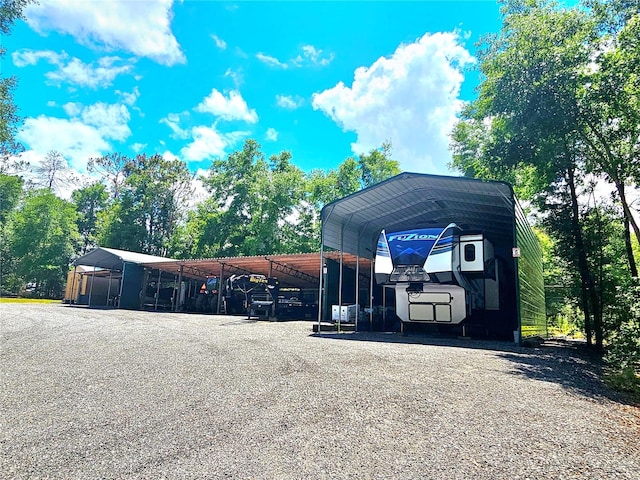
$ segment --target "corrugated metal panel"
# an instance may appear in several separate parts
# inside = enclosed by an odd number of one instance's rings
[[[541,252],[536,238],[526,221],[509,185],[502,182],[483,181],[461,177],[449,177],[410,173],[403,173],[386,181],[329,204],[322,211],[323,247],[358,254],[372,259],[380,230],[393,231],[442,226],[455,223],[468,232],[483,233],[494,246],[496,255],[503,262],[504,270],[501,280],[501,312],[492,320],[491,329],[501,336],[511,335],[512,330],[522,327],[521,336],[546,335]],[[519,261],[513,259],[511,249],[520,246],[522,255]]]
[[[516,220],[516,242],[520,252],[520,256],[517,260],[519,291],[520,330],[522,338],[533,337],[547,338],[547,328],[542,257],[542,252],[537,238],[528,223],[520,206],[516,204],[515,216]]]
[[[141,264],[168,261],[173,261],[173,259],[133,252],[109,248],[100,247],[95,249],[74,261],[74,265],[83,265],[99,267],[107,269],[120,269],[123,262],[128,262],[136,264]]]
[[[283,254],[252,256],[228,257],[186,260],[170,260],[145,264],[149,267],[167,272],[178,273],[182,267],[183,276],[193,278],[204,278],[208,276],[222,277],[223,271],[225,277],[235,273],[251,273],[277,277],[282,284],[304,288],[317,287],[319,283],[320,267],[320,253],[305,253],[303,254]],[[342,261],[346,266],[355,269],[357,259],[355,255],[345,254]],[[369,260],[360,258],[360,268],[367,273],[371,265]],[[325,258],[331,258],[337,261],[340,256],[336,251],[325,254]]]
[[[388,180],[327,205],[322,212],[323,245],[327,247],[372,258],[380,231],[384,228],[388,231],[435,226],[443,226],[453,222],[465,229],[482,231],[493,241],[503,238],[513,238],[513,197],[510,185],[500,182],[491,182],[461,177],[448,177],[411,173],[403,173]]]

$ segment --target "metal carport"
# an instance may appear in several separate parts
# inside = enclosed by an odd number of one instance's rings
[[[515,324],[506,328],[521,330],[518,265],[518,258],[512,257],[513,248],[520,247],[528,252],[526,260],[531,263],[534,279],[529,278],[527,282],[535,287],[533,297],[527,299],[527,305],[533,305],[535,322],[541,322],[539,307],[544,318],[544,296],[542,284],[542,266],[538,259],[539,246],[526,222],[510,185],[504,182],[486,181],[461,177],[450,177],[406,172],[326,205],[321,212],[322,228],[321,257],[324,258],[326,248],[372,260],[372,267],[380,232],[385,228],[386,232],[446,225],[454,222],[464,230],[482,232],[494,245],[498,254],[513,266],[513,311],[507,313],[517,319]],[[317,322],[325,318],[320,310]],[[319,291],[322,296],[322,284]]]
[[[74,266],[73,281],[76,281],[75,269],[80,265],[94,267],[90,283],[88,301],[88,306],[92,305],[92,293],[95,280],[99,275],[99,268],[104,272],[109,271],[109,290],[106,295],[105,305],[109,305],[113,298],[117,296],[117,305],[122,308],[136,309],[139,305],[139,293],[144,275],[144,266],[155,268],[158,263],[176,260],[163,257],[116,249],[99,247],[78,258],[73,262]],[[111,278],[117,278],[120,284],[117,292],[111,292]],[[106,272],[101,274],[106,277]],[[77,301],[76,297],[73,302]]]

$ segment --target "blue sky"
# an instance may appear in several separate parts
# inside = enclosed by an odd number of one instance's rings
[[[85,172],[87,159],[111,152],[160,154],[185,160],[193,172],[206,170],[213,160],[239,149],[246,138],[257,139],[267,156],[287,149],[293,154],[293,163],[304,170],[334,168],[347,157],[379,147],[385,140],[391,141],[393,156],[405,171],[448,174],[448,135],[463,102],[473,99],[478,77],[475,68],[476,43],[481,36],[500,30],[499,6],[496,1],[348,2],[250,2],[147,0],[113,0],[109,1],[43,0],[25,9],[26,21],[17,23],[10,37],[2,39],[8,52],[2,64],[3,75],[17,75],[21,80],[14,97],[24,121],[18,135],[27,150],[24,157],[35,164],[51,149],[61,152],[75,171]]]

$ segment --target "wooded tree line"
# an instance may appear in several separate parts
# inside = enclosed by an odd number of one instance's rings
[[[513,184],[520,199],[528,201],[539,227],[548,236],[546,273],[548,309],[557,321],[572,317],[584,331],[588,343],[601,350],[606,343],[624,346],[632,354],[620,360],[640,368],[640,292],[638,277],[640,230],[631,210],[638,210],[638,187],[640,180],[640,6],[637,0],[586,0],[581,7],[563,9],[546,0],[505,1],[502,6],[503,24],[501,31],[483,42],[479,62],[482,79],[476,100],[467,105],[452,135],[453,167],[469,176],[505,180]],[[603,195],[606,185],[612,193]]]
[[[391,146],[387,144],[364,155],[346,158],[335,170],[316,170],[306,173],[294,165],[290,153],[285,151],[266,159],[257,141],[247,139],[242,149],[213,162],[206,175],[200,179],[206,191],[204,199],[194,202],[194,177],[183,160],[167,160],[161,156],[140,154],[133,158],[117,153],[91,159],[87,167],[100,178],[94,183],[74,190],[68,202],[53,194],[53,186],[68,173],[57,165],[58,154],[52,151],[39,167],[43,183],[25,183],[21,176],[0,173],[0,232],[2,243],[2,291],[16,294],[29,283],[37,295],[55,297],[61,296],[69,266],[73,259],[98,246],[108,247],[174,258],[195,258],[319,251],[320,245],[319,210],[327,203],[401,172],[398,163],[391,159]]]

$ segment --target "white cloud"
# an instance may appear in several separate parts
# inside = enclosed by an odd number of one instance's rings
[[[69,102],[63,106],[64,110],[71,117],[67,119],[42,115],[25,119],[17,135],[18,139],[28,147],[27,156],[41,157],[52,150],[62,153],[69,162],[70,167],[81,173],[86,171],[86,163],[92,157],[99,156],[113,149],[109,141],[121,141],[130,136],[131,132],[127,124],[130,118],[129,113],[125,105],[99,103],[85,107],[78,103]]]
[[[133,68],[131,61],[124,61],[118,57],[112,56],[105,56],[92,63],[87,64],[75,57],[71,58],[65,52],[57,53],[49,50],[37,51],[22,49],[13,53],[12,58],[15,65],[21,67],[35,65],[42,59],[57,67],[57,70],[48,72],[45,75],[50,84],[58,85],[65,83],[91,88],[106,87],[110,86],[115,78],[119,75],[131,72]]]
[[[51,31],[70,34],[80,43],[97,49],[124,50],[132,53],[137,56],[148,57],[162,64],[171,65],[187,61],[178,43],[171,30],[172,10],[173,0],[133,1],[125,0],[96,1],[74,0],[58,0],[31,4],[25,8],[24,13],[30,27],[43,35]]]
[[[218,131],[214,125],[210,127],[204,126],[198,126],[191,129],[191,134],[194,140],[189,144],[181,149],[181,154],[187,161],[201,161],[209,159],[214,159],[224,155],[227,148],[234,145],[242,138],[247,136],[250,132],[240,132],[222,133]]]
[[[135,143],[134,143],[130,146],[133,151],[137,153],[139,153],[147,147],[147,144],[137,142]]]
[[[121,98],[123,103],[131,106],[135,104],[140,95],[139,88],[136,85],[131,92],[124,92],[116,89],[115,93]]]
[[[26,118],[18,134],[19,140],[26,144],[31,151],[30,155],[41,156],[52,150],[61,152],[69,161],[72,168],[81,172],[86,171],[86,164],[89,158],[99,156],[111,147],[99,130],[76,119],[63,119],[41,115],[35,118]]]
[[[127,124],[130,119],[129,111],[125,105],[115,104],[107,104],[100,102],[84,108],[81,113],[81,118],[85,124],[90,125],[96,128],[104,138],[122,141],[131,135],[131,131]]]
[[[161,119],[159,122],[164,124],[168,126],[173,132],[173,137],[180,139],[185,139],[189,137],[189,132],[180,126],[180,118],[181,114],[170,113],[166,117]],[[186,113],[182,115],[186,115]]]
[[[298,96],[294,97],[285,95],[276,95],[276,102],[277,106],[290,110],[293,110],[301,107],[304,102],[304,100]]]
[[[260,53],[256,54],[256,58],[262,62],[270,66],[273,66],[285,69],[289,66],[285,63],[280,62],[278,59],[272,56],[266,55],[260,52]]]
[[[179,160],[179,157],[168,150],[165,151],[165,152],[161,154],[164,159],[171,161]]]
[[[75,102],[69,102],[65,104],[64,103],[63,108],[66,114],[71,117],[78,116],[80,113],[82,109],[82,104]]]
[[[211,37],[214,41],[217,47],[222,50],[225,50],[227,46],[227,43],[222,39],[216,35],[212,33]]]
[[[292,63],[297,66],[313,65],[326,66],[330,64],[334,57],[333,53],[327,54],[311,45],[304,45],[302,48],[302,53],[292,60]]]
[[[12,52],[12,59],[15,66],[21,68],[23,67],[36,65],[42,58],[52,64],[59,64],[69,56],[65,53],[59,54],[50,50],[43,50],[37,51],[26,49],[23,49]]]
[[[199,105],[195,107],[196,111],[201,112],[210,113],[224,120],[240,120],[255,124],[258,120],[257,112],[253,109],[249,109],[245,101],[237,90],[233,90],[229,92],[227,97],[216,89],[214,88],[211,92]]]
[[[130,72],[133,67],[131,64],[119,65],[114,65],[121,60],[117,57],[103,57],[99,62],[98,67],[93,64],[86,64],[76,58],[71,59],[66,65],[61,65],[58,71],[45,73],[45,76],[51,81],[56,84],[67,83],[91,88],[106,87],[111,85],[116,76]]]
[[[450,160],[449,135],[463,102],[458,98],[463,78],[462,69],[475,60],[462,45],[457,33],[438,33],[425,35],[414,43],[400,46],[389,58],[382,57],[370,66],[356,69],[352,86],[348,87],[341,82],[332,88],[313,95],[313,108],[322,111],[333,120],[345,131],[357,132],[357,141],[351,145],[355,154],[365,153],[380,146],[386,139],[392,142],[394,158],[398,160],[404,170],[442,174],[447,172],[446,165]]]
[[[185,161],[197,162],[214,159],[224,155],[229,147],[233,146],[251,133],[246,131],[234,131],[226,133],[220,132],[217,127],[217,121],[222,120],[230,121],[237,120],[252,123],[258,122],[258,116],[254,109],[249,109],[245,101],[237,90],[222,93],[215,88],[193,109],[198,112],[209,113],[217,117],[215,122],[211,125],[199,125],[191,127],[183,127],[181,124],[190,113],[184,112],[179,114],[171,113],[159,121],[165,124],[173,131],[173,137],[192,140],[180,150],[180,154]]]
[[[334,57],[333,53],[328,54],[317,48],[311,45],[305,45],[301,47],[301,53],[295,57],[286,62],[282,62],[278,58],[259,52],[255,57],[262,62],[270,66],[286,69],[291,66],[295,67],[316,66],[326,66],[330,64]]]
[[[207,178],[209,175],[209,170],[198,168],[196,172],[192,178],[191,185],[193,192],[193,194],[189,202],[189,206],[194,207],[199,203],[210,197],[209,193],[202,180],[202,178]]]
[[[278,135],[279,134],[278,131],[273,128],[268,128],[266,132],[266,139],[269,141],[277,141]]]
[[[236,89],[243,83],[244,79],[243,74],[241,69],[240,69],[236,71],[232,71],[231,69],[227,69],[227,70],[224,75],[225,77],[229,77],[232,79]]]

